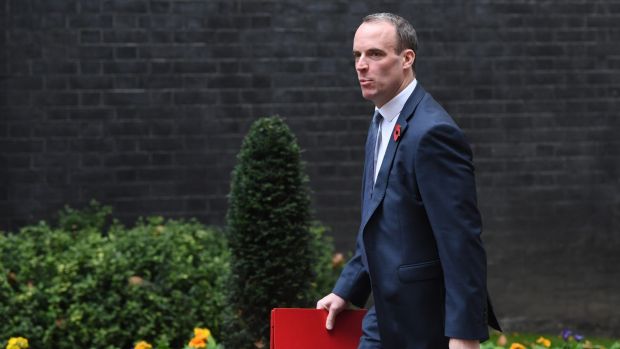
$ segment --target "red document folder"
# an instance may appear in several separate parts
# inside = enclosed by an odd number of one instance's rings
[[[319,309],[276,308],[271,311],[271,349],[356,349],[361,335],[361,321],[367,310],[346,310],[340,313],[336,318],[334,329],[328,331],[325,327],[327,311]]]

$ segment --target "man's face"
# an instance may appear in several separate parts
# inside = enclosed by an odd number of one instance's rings
[[[377,107],[381,107],[404,89],[411,79],[407,79],[415,54],[410,50],[404,50],[401,54],[396,53],[397,39],[395,26],[388,22],[379,21],[362,23],[356,32],[353,43],[353,53],[355,60],[355,66],[363,97],[373,102]]]

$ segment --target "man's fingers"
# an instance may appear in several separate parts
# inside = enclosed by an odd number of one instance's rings
[[[338,313],[342,311],[346,306],[346,301],[339,296],[333,293],[331,293],[322,299],[317,302],[316,309],[323,309],[328,311],[325,326],[327,330],[333,330],[335,323],[335,319]]]

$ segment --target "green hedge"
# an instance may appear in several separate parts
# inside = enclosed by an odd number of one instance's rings
[[[308,306],[313,307],[317,301],[331,292],[344,266],[345,260],[348,258],[337,252],[334,247],[333,240],[328,234],[329,229],[315,221],[310,227],[311,241],[310,240],[312,257],[315,262],[313,266],[313,273],[314,277],[308,289],[305,298],[311,302]]]
[[[133,228],[128,229],[115,222],[106,234],[102,234],[101,225],[108,208],[93,208],[82,213],[69,209],[61,215],[60,222],[66,229],[52,227],[45,223],[23,228],[18,234],[0,234],[0,274],[7,277],[0,278],[0,313],[4,315],[0,325],[0,342],[17,335],[27,337],[34,348],[127,348],[140,339],[147,339],[162,348],[170,346],[178,348],[187,340],[187,333],[196,326],[207,326],[218,334],[224,303],[224,281],[227,277],[229,253],[221,232],[213,228],[207,228],[195,221],[177,221],[154,217],[139,221]]]
[[[193,220],[187,221],[165,220],[159,216],[141,219],[130,229],[114,221],[108,229],[103,228],[110,220],[111,208],[93,203],[89,208],[82,210],[64,209],[60,215],[58,226],[52,226],[44,222],[23,228],[15,234],[0,233],[0,347],[10,338],[20,336],[29,338],[31,348],[131,348],[138,340],[148,340],[156,349],[183,348],[193,327],[209,327],[218,339],[227,335],[220,332],[227,290],[225,284],[229,274],[229,252],[224,235],[219,229],[205,226]],[[332,267],[333,244],[326,236],[324,227],[316,225],[312,228],[313,246],[318,261],[314,266],[317,277],[307,292],[309,297],[315,297],[329,291],[341,266]]]

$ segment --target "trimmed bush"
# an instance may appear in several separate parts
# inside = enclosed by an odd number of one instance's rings
[[[0,322],[0,341],[15,336],[28,337],[32,348],[131,348],[136,341],[143,339],[154,343],[157,348],[181,348],[187,339],[187,333],[197,326],[208,326],[219,336],[222,313],[224,309],[224,289],[228,271],[228,252],[222,232],[212,228],[207,228],[195,221],[166,221],[158,216],[139,221],[133,228],[128,229],[115,222],[106,234],[102,234],[101,227],[110,208],[95,205],[83,212],[66,209],[59,220],[65,229],[52,227],[45,223],[23,228],[18,234],[0,234],[0,310],[3,318]]]
[[[251,127],[243,142],[232,177],[227,219],[228,239],[231,252],[230,316],[227,321],[224,342],[228,348],[243,349],[269,345],[269,322],[270,310],[275,307],[307,306],[315,301],[308,299],[310,284],[313,279],[313,255],[310,244],[312,237],[309,231],[310,203],[306,177],[300,158],[300,149],[292,132],[278,116],[258,119]]]

